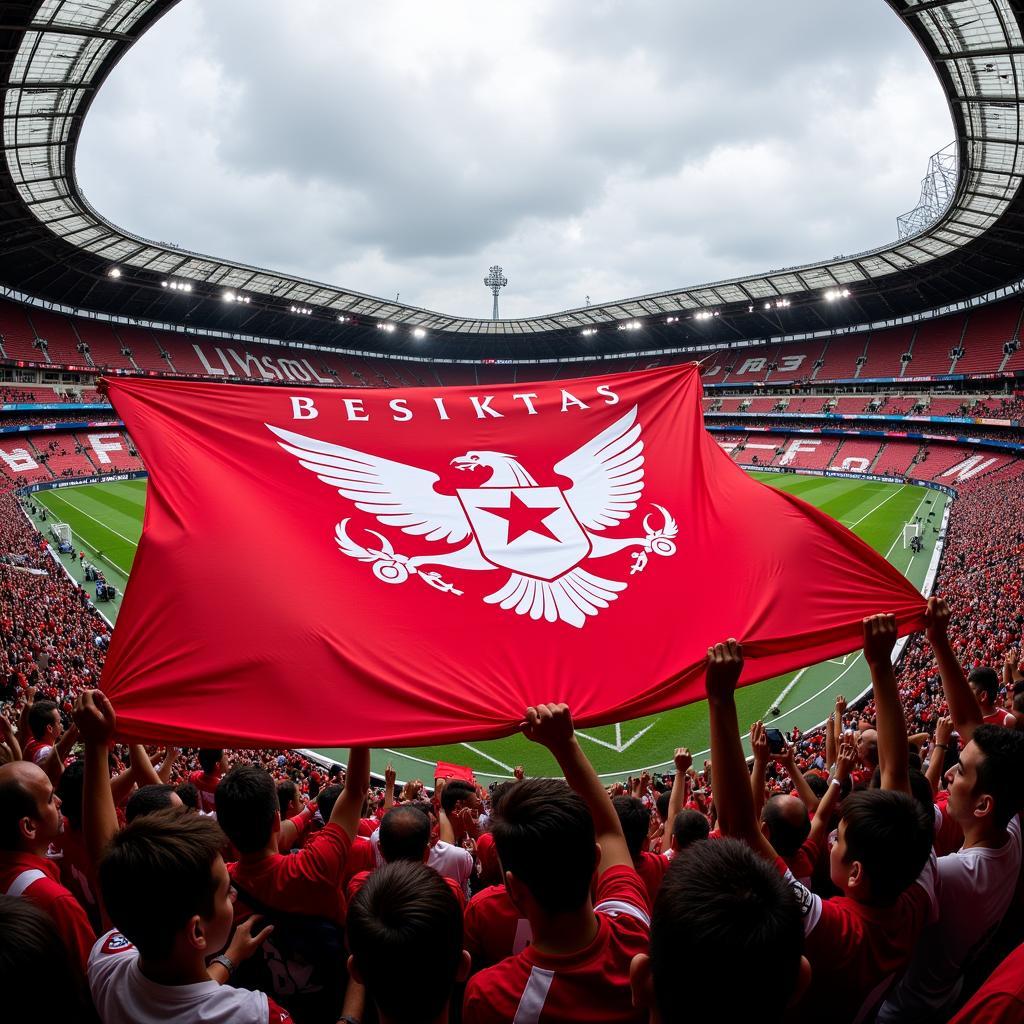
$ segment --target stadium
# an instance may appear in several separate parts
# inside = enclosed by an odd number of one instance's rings
[[[1012,0],[886,0],[928,60],[949,107],[956,139],[930,163],[918,208],[900,218],[899,239],[851,256],[517,319],[497,318],[501,267],[490,268],[495,317],[475,319],[442,313],[138,237],[108,220],[85,199],[75,172],[82,125],[107,77],[178,0],[29,0],[0,4],[3,161],[0,171],[0,527],[3,699],[11,720],[27,719],[30,699],[51,698],[67,726],[79,692],[98,683],[148,518],[146,461],[108,395],[108,381],[214,382],[227,394],[239,383],[336,392],[471,388],[480,395],[506,384],[553,385],[572,396],[574,381],[698,364],[704,428],[731,461],[764,486],[802,499],[853,532],[924,596],[942,595],[955,611],[949,638],[964,668],[995,666],[1000,686],[984,722],[1005,707],[1021,729],[1016,660],[1024,618],[1020,574],[1024,538],[1024,6]],[[859,649],[741,687],[734,695],[745,756],[759,764],[746,726],[759,720],[784,732],[801,771],[826,779],[836,759],[834,721],[860,734],[885,732],[875,664]],[[679,771],[676,748],[688,747],[695,770],[687,804],[731,836],[710,772],[699,770],[719,741],[706,700],[580,728],[575,733],[599,780],[619,798],[636,794],[650,813]],[[570,776],[556,752],[517,733],[503,738],[374,747],[370,755],[372,805],[384,810],[385,784],[412,798],[433,788],[442,764],[486,788],[520,776]],[[966,746],[972,731],[921,633],[899,640],[894,661],[899,700],[917,762],[943,760],[935,726],[950,714]],[[967,981],[943,997],[942,1016],[915,1016],[903,1004],[877,1020],[948,1020],[1024,936],[1018,914],[1004,908],[978,945],[948,968]],[[347,749],[308,743],[283,750],[235,750],[236,763],[252,760],[310,798],[350,759]],[[872,1020],[891,985],[842,994],[841,1019]],[[160,781],[184,782],[210,772],[189,746]],[[770,793],[803,792],[774,760],[767,768]],[[294,1019],[326,1019],[298,1003]],[[866,784],[880,756],[859,763]],[[218,586],[213,574],[193,580],[197,589]],[[471,1006],[471,980],[464,1019],[487,1016]],[[585,1019],[521,1014],[515,1020]],[[907,963],[896,958],[889,974],[898,979]]]

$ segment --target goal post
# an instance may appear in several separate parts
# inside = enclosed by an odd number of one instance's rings
[[[913,539],[920,536],[920,523],[906,523],[903,528],[903,548],[908,549],[911,545]]]
[[[50,533],[59,545],[67,545],[73,549],[73,535],[70,525],[65,523],[52,523],[50,526]]]

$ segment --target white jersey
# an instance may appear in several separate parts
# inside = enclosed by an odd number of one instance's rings
[[[892,1024],[929,1019],[960,993],[963,971],[968,962],[990,937],[1006,913],[1013,898],[1022,862],[1021,821],[1016,815],[1007,827],[1009,838],[999,849],[972,847],[938,858],[938,920],[925,929],[906,973],[883,1006],[877,1018],[880,1024]]]
[[[89,957],[87,972],[92,998],[103,1024],[165,1024],[169,1021],[201,1021],[205,1024],[277,1024],[290,1018],[277,1008],[272,1017],[267,996],[262,993],[219,984],[213,980],[186,985],[170,986],[157,983],[145,977],[140,970],[138,949],[118,931],[109,931],[97,941]]]

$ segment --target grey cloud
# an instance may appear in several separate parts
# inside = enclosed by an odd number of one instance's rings
[[[78,174],[95,206],[129,230],[217,255],[293,272],[455,313],[487,314],[489,299],[479,280],[489,262],[502,262],[512,281],[502,307],[509,316],[541,313],[581,304],[585,293],[600,301],[850,252],[889,240],[896,214],[913,203],[926,157],[953,135],[941,95],[916,44],[882,1],[781,0],[766,5],[732,0],[617,0],[600,3],[524,1],[509,14],[507,39],[464,18],[474,7],[460,0],[430,9],[455,35],[476,32],[461,48],[429,52],[421,67],[404,55],[415,7],[372,8],[329,0],[282,6],[269,0],[188,0],[161,22],[105,84],[84,129]]]

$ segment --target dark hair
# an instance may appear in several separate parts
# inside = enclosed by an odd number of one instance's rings
[[[819,800],[825,796],[829,785],[829,781],[816,771],[810,771],[804,777],[808,786],[814,794]]]
[[[968,676],[968,681],[972,686],[986,694],[990,702],[995,703],[999,687],[999,678],[996,672],[992,668],[980,666],[971,670]]]
[[[78,965],[73,965],[68,949],[61,937],[53,920],[30,900],[0,895],[0,976],[12,982],[4,986],[4,1009],[7,1019],[32,1019],[38,1014],[40,996],[44,998],[48,1016],[55,1020],[82,1022],[97,1021],[85,988]]]
[[[665,790],[658,795],[655,802],[655,806],[662,823],[667,820],[669,806],[671,799],[671,790]]]
[[[373,872],[351,902],[347,919],[348,946],[369,993],[382,1014],[396,1021],[422,1021],[437,1018],[450,999],[463,951],[463,914],[450,886],[430,867],[404,861],[385,865]],[[414,964],[420,980],[415,984],[395,984],[394,964]]]
[[[12,771],[11,777],[0,780],[0,850],[15,851],[22,847],[22,838],[18,822],[23,818],[28,817],[36,820],[38,811],[35,799],[19,778]]]
[[[803,923],[797,896],[774,867],[737,840],[695,843],[684,857],[673,858],[655,901],[651,924],[650,955],[655,997],[664,1023],[708,1018],[781,1020],[787,1003],[797,987],[803,944]],[[680,999],[680,971],[694,963],[701,963],[701,984],[688,987],[685,998]],[[736,984],[736,963],[744,964],[742,984]]]
[[[161,958],[171,953],[176,933],[193,915],[212,917],[216,885],[212,867],[224,843],[224,835],[219,826],[208,817],[181,814],[172,809],[141,816],[114,836],[98,867],[98,876],[105,906],[112,922],[146,957]]]
[[[158,811],[172,808],[171,798],[175,791],[174,785],[166,784],[151,784],[141,787],[132,794],[125,807],[125,818],[128,823],[132,822],[135,818]]]
[[[933,843],[934,821],[911,795],[903,792],[877,789],[870,789],[853,793],[843,801],[840,811],[841,821],[845,823],[846,863],[860,862],[870,882],[873,901],[878,904],[891,904],[916,880],[927,860]]]
[[[202,748],[198,750],[198,759],[201,767],[204,773],[209,774],[213,772],[224,753],[223,749]]]
[[[972,739],[983,755],[977,766],[977,781],[973,791],[991,795],[995,805],[993,818],[999,828],[1005,828],[1013,816],[1019,812],[1024,804],[1024,734],[1006,727],[991,725],[982,725],[975,729]]]
[[[692,843],[707,839],[710,831],[710,826],[706,817],[698,811],[691,809],[683,809],[677,813],[673,824],[672,833],[675,849],[680,852],[689,847]]]
[[[53,700],[37,700],[28,708],[28,724],[33,736],[36,740],[41,740],[47,729],[53,722],[53,712],[57,710],[57,705]]]
[[[809,835],[810,829],[810,819],[805,806],[797,797],[781,794],[774,794],[765,802],[760,819],[769,827],[771,844],[780,857],[786,858],[795,856]],[[799,805],[801,812],[799,823],[795,823],[787,817],[785,801],[794,801],[793,806]]]
[[[192,811],[198,811],[200,808],[200,799],[198,790],[195,785],[189,782],[185,782],[175,786],[175,791],[186,808]]]
[[[428,815],[415,805],[408,804],[391,808],[384,816],[379,827],[379,847],[381,855],[386,862],[407,861],[422,862],[428,848],[431,834],[431,823]]]
[[[269,843],[278,809],[278,800],[274,781],[266,770],[256,765],[244,764],[233,768],[220,780],[215,793],[215,803],[218,822],[240,853],[260,852]]]
[[[536,778],[525,780],[505,787],[493,803],[490,821],[503,871],[510,872],[526,886],[541,907],[549,913],[577,910],[586,902],[596,864],[595,835],[593,822],[585,802],[562,780]]]
[[[466,781],[457,779],[448,782],[443,789],[441,797],[441,805],[446,815],[450,815],[459,801],[464,801],[476,792],[475,786]]]
[[[56,788],[58,796],[61,802],[61,813],[65,816],[75,829],[82,829],[84,778],[84,760],[77,759],[66,766],[62,772]]]
[[[290,780],[284,780],[277,783],[277,795],[280,813],[283,819],[286,816],[289,805],[295,797],[298,791],[296,784]]]
[[[342,788],[338,783],[333,783],[320,791],[317,805],[322,818],[325,823],[330,819],[335,804],[342,792]]]
[[[638,798],[622,795],[613,799],[612,803],[623,830],[631,858],[636,862],[639,858],[649,831],[651,812]]]

